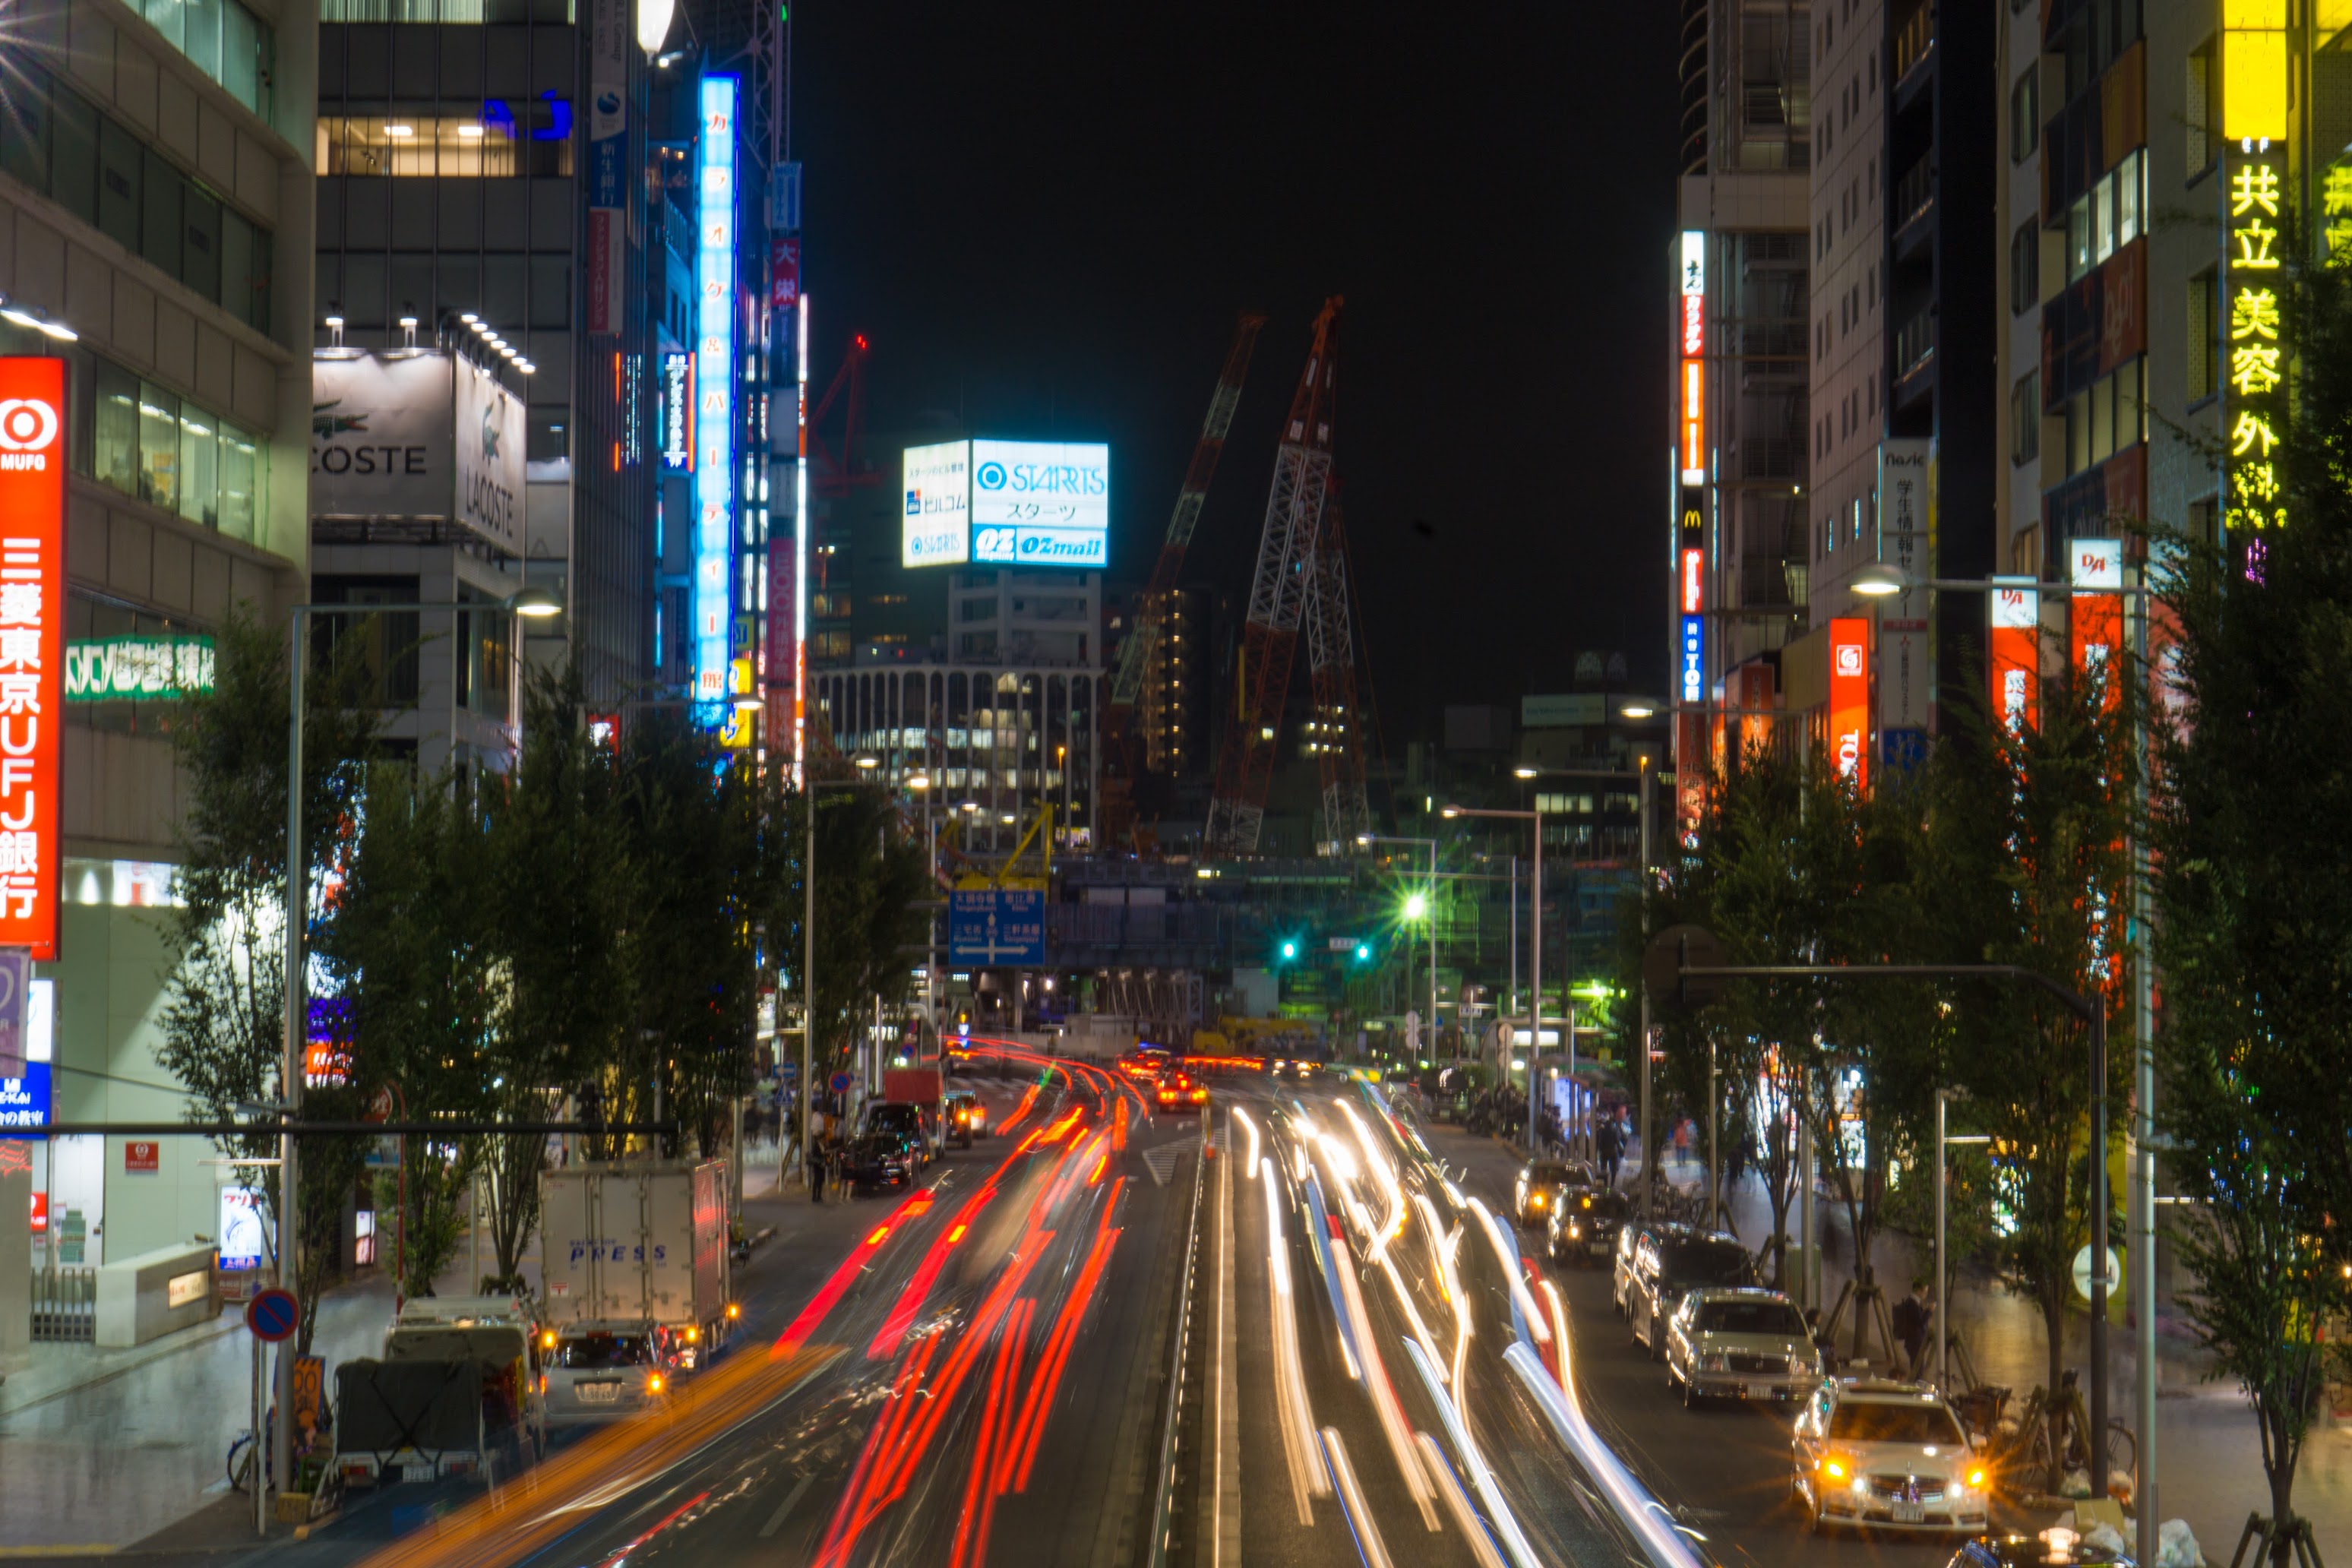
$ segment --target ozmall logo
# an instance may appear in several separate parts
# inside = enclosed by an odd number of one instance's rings
[[[1864,674],[1864,649],[1858,644],[1839,645],[1833,648],[1835,674],[1842,676],[1853,677]]]
[[[46,450],[56,441],[60,426],[57,410],[46,401],[29,398],[0,400],[0,470],[46,470]]]

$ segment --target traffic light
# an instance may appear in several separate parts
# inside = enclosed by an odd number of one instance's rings
[[[1279,952],[1282,960],[1286,962],[1295,961],[1298,955],[1298,943],[1296,939],[1286,938],[1281,942]]]
[[[1352,950],[1355,962],[1360,964],[1370,962],[1372,956],[1370,945],[1367,942],[1359,942]]]

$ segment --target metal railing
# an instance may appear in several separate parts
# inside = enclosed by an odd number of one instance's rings
[[[35,1272],[31,1279],[31,1339],[37,1342],[90,1342],[94,1338],[96,1297],[96,1267],[46,1267]]]

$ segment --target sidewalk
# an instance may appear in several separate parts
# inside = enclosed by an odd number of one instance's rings
[[[2203,1381],[2210,1361],[2189,1339],[2184,1325],[2160,1316],[2157,1346],[2158,1394],[2155,1473],[2159,1517],[2187,1519],[2209,1562],[2227,1563],[2249,1512],[2268,1513],[2268,1494],[2261,1466],[2261,1438],[2250,1404],[2234,1383]],[[2047,1376],[2044,1336],[2039,1308],[1989,1279],[1954,1272],[1949,1314],[1980,1379],[2011,1387],[2019,1399]],[[2352,1427],[2321,1426],[2310,1433],[2297,1474],[2294,1505],[2323,1543],[2352,1542]],[[1853,1251],[1842,1199],[1817,1194],[1816,1238],[1832,1237],[1821,1268],[1824,1312],[1852,1276]],[[1906,1290],[1911,1278],[1933,1276],[1932,1241],[1920,1246],[1906,1236],[1880,1235],[1872,1250],[1875,1277],[1891,1301]],[[2117,1324],[2110,1330],[2110,1414],[2134,1425],[2135,1346],[2130,1330]],[[1729,1195],[1735,1231],[1753,1247],[1771,1233],[1770,1212],[1762,1184],[1752,1175]],[[2063,1364],[2088,1370],[2088,1314],[2073,1310],[2066,1318]],[[1704,1188],[1704,1163],[1665,1166],[1665,1179],[1685,1193]],[[1496,1167],[1505,1183],[1525,1153],[1496,1141]],[[1640,1159],[1629,1152],[1622,1184],[1638,1192]],[[1840,1330],[1840,1345],[1851,1345],[1851,1321]],[[1482,1157],[1473,1167],[1486,1173],[1490,1163]],[[1457,1150],[1473,1142],[1461,1136],[1452,1141]],[[1789,1229],[1799,1228],[1793,1207]]]
[[[251,1347],[237,1309],[225,1309],[221,1321],[130,1351],[103,1352],[75,1345],[36,1345],[36,1367],[0,1386],[7,1404],[0,1418],[0,1548],[121,1546],[168,1527],[226,1489],[226,1457],[232,1437],[250,1426]],[[376,1352],[391,1311],[391,1282],[379,1279],[335,1291],[321,1302],[313,1349],[331,1363]]]
[[[143,1542],[203,1510],[209,1521],[228,1497],[225,1464],[229,1443],[250,1426],[250,1345],[239,1308],[225,1308],[219,1319],[131,1350],[103,1351],[79,1344],[36,1344],[32,1367],[0,1383],[0,1555],[16,1556],[27,1546],[89,1551]],[[746,1148],[743,1219],[750,1234],[773,1229],[738,1279],[746,1300],[747,1331],[794,1296],[810,1258],[828,1257],[866,1217],[866,1209],[833,1200],[813,1206],[797,1180],[780,1186],[776,1147],[756,1143]],[[321,1304],[312,1350],[329,1364],[379,1352],[392,1313],[392,1281],[380,1274],[331,1291]],[[470,1294],[477,1271],[471,1237],[466,1236],[435,1285],[440,1295]],[[1010,1109],[1002,1084],[981,1082],[997,1118]],[[523,1262],[527,1279],[539,1279],[541,1256],[536,1237]],[[233,1539],[240,1525],[225,1514],[218,1523]],[[485,1236],[480,1268],[493,1267]]]

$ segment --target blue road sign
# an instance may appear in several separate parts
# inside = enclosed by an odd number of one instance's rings
[[[1045,963],[1044,893],[1036,889],[982,889],[951,890],[950,901],[950,963],[969,965],[1040,967]]]
[[[247,1305],[245,1315],[247,1327],[258,1338],[267,1342],[280,1342],[292,1337],[299,1326],[300,1309],[296,1297],[289,1290],[273,1287],[256,1293]]]

